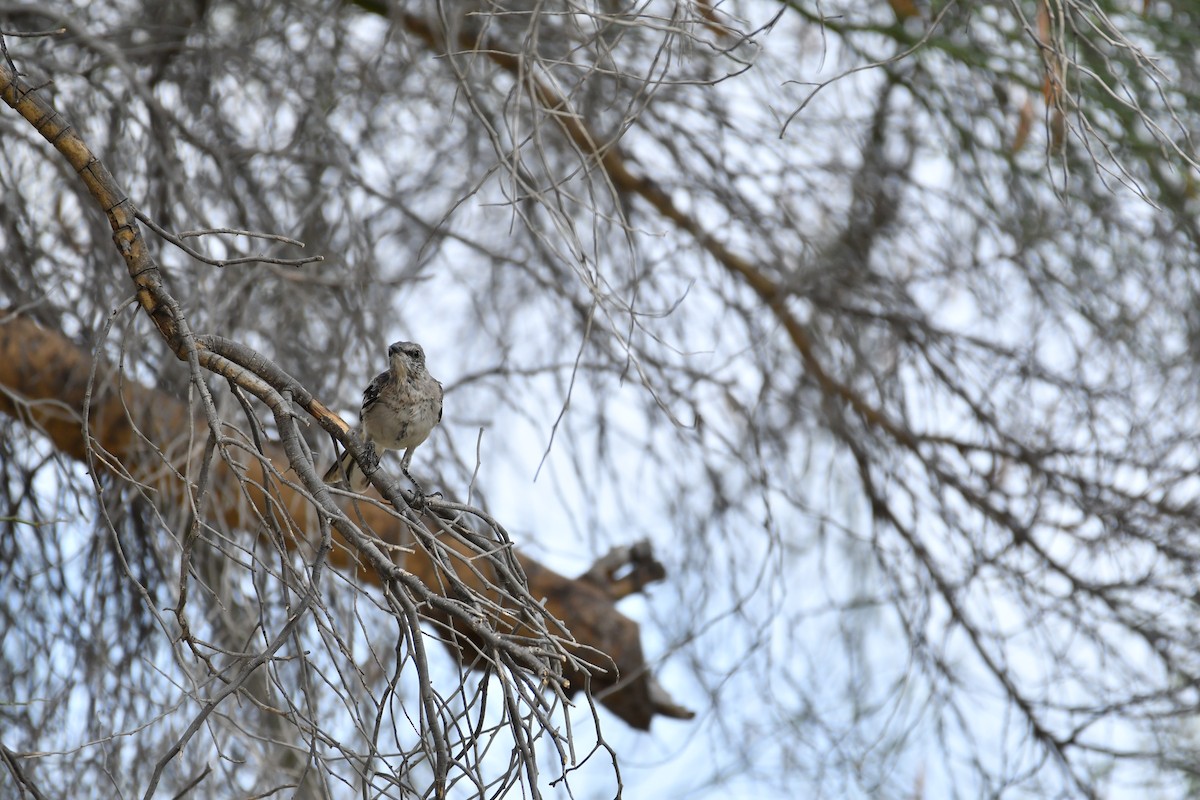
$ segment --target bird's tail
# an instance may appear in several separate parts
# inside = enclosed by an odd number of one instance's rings
[[[348,487],[352,492],[361,493],[365,491],[369,483],[364,473],[349,451],[343,451],[341,455],[324,474],[323,481],[329,485],[344,489]]]

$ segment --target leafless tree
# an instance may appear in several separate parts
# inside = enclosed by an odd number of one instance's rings
[[[84,784],[96,794],[482,796],[572,791],[578,796],[663,796],[718,787],[815,796],[1109,796],[1125,790],[1186,797],[1194,782],[1197,628],[1197,208],[1195,14],[1170,4],[1032,0],[991,3],[847,2],[432,4],[129,0],[68,10],[0,3],[6,48],[0,120],[0,355],[3,486],[3,786],[54,797]],[[420,340],[446,390],[446,419],[412,466],[444,498],[415,509],[385,462],[377,484],[391,506],[332,497],[315,477],[338,443],[358,449],[330,408],[349,412],[393,339]],[[697,722],[648,724],[655,715],[685,716],[647,671],[636,627],[610,604],[664,575],[654,558],[633,547],[573,581],[550,574],[641,539],[652,541],[670,574],[638,612],[673,692],[705,708]],[[640,768],[649,752],[679,767],[669,785]],[[72,159],[75,138],[100,159],[109,184]],[[65,117],[19,107],[37,99]],[[600,634],[620,626],[627,650]],[[593,711],[606,702],[629,726]]]

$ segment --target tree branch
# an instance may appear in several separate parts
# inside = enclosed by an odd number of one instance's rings
[[[570,694],[589,685],[593,691],[612,689],[601,702],[632,727],[645,730],[656,715],[690,718],[686,709],[671,711],[669,699],[658,703],[652,695],[654,684],[641,649],[639,625],[617,610],[609,593],[589,580],[568,578],[521,554],[514,555],[528,581],[528,593],[571,632],[575,657],[563,666]],[[80,416],[93,359],[60,334],[15,313],[0,317],[0,411],[45,434],[57,450],[82,462],[86,450]],[[412,526],[378,504],[360,503],[355,507],[363,529],[375,535],[383,550],[398,552],[406,587],[426,587],[418,599],[429,606],[423,613],[442,622],[441,635],[451,643],[451,650],[464,664],[474,665],[470,651],[488,652],[506,642],[523,641],[522,647],[535,647],[529,626],[522,624],[494,587],[504,583],[490,563],[471,557],[476,553],[458,540],[445,535],[438,538],[460,563],[476,567],[453,572],[457,583],[491,597],[497,604],[489,622],[499,631],[489,642],[454,612],[453,584],[447,582],[447,561],[414,544]],[[97,392],[89,412],[90,434],[103,449],[140,472],[134,473],[164,493],[162,502],[182,502],[182,484],[153,477],[164,472],[148,461],[134,427],[156,442],[169,442],[188,429],[192,415],[183,403],[163,393],[126,380],[119,391]],[[273,461],[265,465],[255,459],[237,466],[245,472],[240,477],[220,458],[214,466],[207,509],[230,529],[255,530],[259,516],[267,513],[268,498],[291,514],[298,529],[314,535],[319,529],[318,511],[308,496],[292,483],[271,481],[271,476],[290,470],[278,447],[266,448]],[[361,555],[339,535],[327,558],[331,564],[380,587],[386,578],[378,571],[361,569]],[[426,511],[420,519],[430,530],[440,531],[452,526],[451,520]],[[242,481],[251,486],[272,486],[272,491],[241,492]],[[294,547],[302,543],[293,537],[286,542]],[[587,675],[588,663],[600,670]]]

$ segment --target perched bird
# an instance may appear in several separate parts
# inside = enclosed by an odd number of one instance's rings
[[[373,455],[376,447],[382,450],[405,450],[401,465],[402,471],[420,491],[420,486],[407,471],[415,448],[426,440],[433,428],[441,421],[443,408],[443,387],[428,371],[422,346],[412,342],[396,342],[388,347],[389,369],[374,378],[364,392],[359,426],[356,430],[365,440]],[[326,484],[348,487],[361,494],[369,484],[359,465],[347,450],[322,477]]]

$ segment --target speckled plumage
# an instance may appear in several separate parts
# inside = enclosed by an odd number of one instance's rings
[[[406,474],[415,448],[426,440],[434,427],[442,420],[443,390],[441,384],[429,374],[425,364],[425,354],[420,345],[412,342],[396,342],[389,347],[389,369],[377,375],[364,391],[359,432],[367,442],[382,450],[405,450],[400,467]],[[349,478],[349,488],[356,492],[363,492],[368,486],[367,478],[347,451],[324,475],[325,483],[345,486],[345,476]]]

